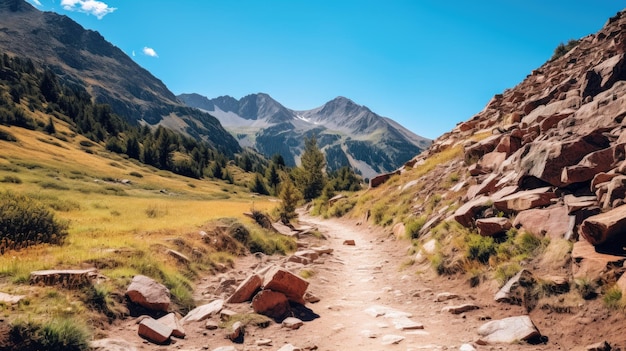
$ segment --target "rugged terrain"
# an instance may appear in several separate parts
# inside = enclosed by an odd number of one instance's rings
[[[344,166],[349,166],[358,171],[366,178],[394,170],[430,145],[430,140],[416,135],[392,120],[378,115],[365,106],[361,106],[344,97],[338,97],[317,108],[304,111],[296,111],[285,107],[265,93],[247,95],[239,100],[226,96],[210,99],[197,94],[182,94],[177,97],[189,106],[198,108],[217,117],[225,128],[235,135],[242,146],[251,146],[268,157],[278,153],[282,156],[288,166],[295,166],[298,162],[303,149],[305,137],[313,135],[317,137],[319,147],[324,151],[329,170],[336,170]]]

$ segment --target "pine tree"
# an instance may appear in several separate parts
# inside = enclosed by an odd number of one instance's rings
[[[48,122],[45,127],[45,132],[49,134],[50,135],[52,135],[56,133],[56,129],[54,123],[51,116],[48,121]]]
[[[255,178],[252,184],[251,183],[250,190],[254,193],[256,193],[264,195],[269,195],[269,193],[263,180],[261,175],[257,173],[256,172]]]
[[[281,205],[279,207],[279,213],[282,223],[288,223],[292,219],[298,217],[295,211],[298,203],[301,199],[301,195],[298,190],[294,185],[288,177],[282,184],[282,188],[279,197],[281,201]]]
[[[317,140],[315,136],[310,137],[312,138],[305,138],[305,148],[301,158],[301,165],[296,173],[296,183],[306,201],[310,200],[318,197],[325,185],[326,179],[324,172],[326,164],[324,155],[317,146]]]
[[[280,178],[276,164],[273,161],[268,168],[266,172],[266,177],[270,186],[274,192],[275,195],[276,193],[277,187],[280,182]]]

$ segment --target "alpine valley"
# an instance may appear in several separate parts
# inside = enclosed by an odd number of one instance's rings
[[[288,167],[297,165],[302,152],[305,137],[316,136],[319,147],[324,151],[329,170],[336,170],[344,166],[349,166],[361,173],[363,177],[368,178],[397,169],[414,156],[427,148],[432,143],[429,139],[416,135],[391,119],[380,116],[364,106],[357,104],[346,97],[338,97],[317,108],[301,111],[292,110],[282,105],[267,94],[260,93],[248,95],[238,100],[228,95],[212,99],[196,94],[181,94],[177,98],[189,106],[198,108],[218,118],[222,125],[236,137],[242,147],[252,147],[269,158],[276,153],[282,155]]]

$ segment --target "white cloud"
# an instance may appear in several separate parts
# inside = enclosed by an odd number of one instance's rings
[[[99,19],[102,19],[106,15],[115,11],[117,8],[110,7],[105,3],[101,1],[95,0],[61,0],[61,4],[63,8],[68,11],[76,11],[94,15]],[[40,0],[33,0],[38,1]]]
[[[144,47],[142,51],[143,51],[143,55],[144,54],[151,57],[158,57],[158,55],[154,49],[153,48],[145,47]]]
[[[132,56],[135,57],[136,55],[135,51],[133,49],[132,54]]]
[[[34,4],[36,6],[41,7],[42,5],[40,1],[38,0],[30,0],[30,2]]]

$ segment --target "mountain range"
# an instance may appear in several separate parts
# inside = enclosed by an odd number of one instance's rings
[[[267,94],[259,93],[246,96],[238,100],[227,95],[212,99],[198,94],[181,94],[177,98],[188,106],[198,108],[218,118],[222,125],[233,134],[242,146],[252,147],[268,157],[278,153],[283,157],[287,165],[292,166],[296,165],[302,152],[305,137],[315,136],[318,141],[318,146],[325,152],[328,168],[333,171],[347,165],[358,171],[367,178],[396,169],[428,147],[432,143],[429,139],[418,136],[391,119],[377,115],[368,108],[358,104],[345,97],[338,97],[317,108],[309,110],[299,111],[287,108]]]
[[[51,70],[67,85],[77,85],[83,88],[92,96],[96,103],[108,104],[116,114],[133,123],[139,123],[153,126],[160,125],[204,141],[227,155],[233,155],[241,150],[239,144],[220,124],[218,120],[208,114],[185,106],[179,102],[174,94],[158,79],[141,67],[122,51],[107,41],[98,32],[87,30],[66,16],[51,12],[42,12],[23,0],[0,0],[0,50],[8,54],[30,59],[35,63]]]

